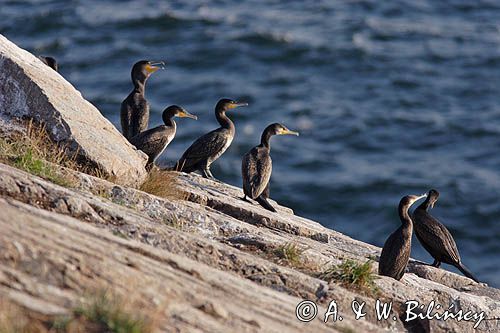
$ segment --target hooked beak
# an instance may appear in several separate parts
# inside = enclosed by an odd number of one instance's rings
[[[197,116],[190,113],[185,110],[184,110],[179,113],[178,114],[177,116],[181,118],[190,118],[196,120],[197,120]]]
[[[160,69],[164,69],[165,67],[165,62],[161,61],[157,61],[159,62],[152,62],[146,65],[146,71],[151,74],[152,73],[153,73]]]
[[[281,135],[292,135],[299,136],[299,133],[298,132],[287,129],[283,130],[280,134]]]
[[[240,107],[248,106],[248,103],[242,102],[237,102],[239,103],[234,103],[230,104],[230,107],[228,108],[232,109]]]

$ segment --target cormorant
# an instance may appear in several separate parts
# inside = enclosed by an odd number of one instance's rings
[[[131,76],[134,87],[133,90],[121,104],[121,111],[120,115],[123,135],[130,141],[133,137],[147,129],[149,120],[149,104],[145,98],[145,84],[150,75],[164,66],[164,62],[153,62],[145,60],[142,60],[134,64],[131,71]]]
[[[415,209],[412,216],[415,232],[418,239],[422,245],[431,255],[434,259],[432,266],[439,267],[442,262],[455,266],[458,269],[466,276],[476,282],[479,282],[470,271],[468,268],[463,265],[455,242],[451,234],[448,229],[428,212],[429,208],[433,208],[439,196],[439,192],[433,189],[431,189],[426,200]]]
[[[148,170],[153,166],[155,161],[161,154],[173,139],[176,133],[176,124],[173,119],[175,116],[180,117],[185,117],[197,120],[196,116],[191,114],[181,107],[173,105],[166,108],[163,112],[162,117],[164,124],[140,133],[131,139],[130,142],[138,149],[147,154],[149,158],[146,167]]]
[[[38,56],[38,58],[48,66],[50,67],[57,72],[58,70],[58,64],[55,58],[47,56]]]
[[[288,129],[283,125],[278,123],[274,123],[266,127],[261,136],[261,143],[253,148],[243,156],[242,163],[242,172],[244,199],[245,201],[247,196],[256,201],[263,207],[271,211],[276,212],[273,206],[267,200],[269,197],[269,183],[272,171],[272,160],[270,156],[270,138],[274,135],[299,135],[299,133]]]
[[[386,241],[382,250],[379,262],[379,275],[389,276],[399,281],[403,276],[410,257],[411,245],[411,241],[413,230],[412,221],[408,212],[411,205],[416,201],[426,196],[426,194],[420,196],[412,195],[408,195],[402,198],[399,204],[398,211],[402,226],[392,233]]]
[[[184,153],[180,159],[176,164],[175,170],[189,173],[197,170],[202,172],[203,177],[215,180],[210,170],[210,165],[222,155],[231,144],[235,134],[235,127],[232,121],[226,115],[226,111],[239,107],[249,105],[246,103],[241,103],[228,99],[220,99],[216,105],[215,110],[215,116],[221,126],[197,139]]]

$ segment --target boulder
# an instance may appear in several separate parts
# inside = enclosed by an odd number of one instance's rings
[[[46,65],[34,55],[20,48],[0,34],[0,116],[4,122],[8,122],[20,119],[32,119],[38,123],[43,124],[53,140],[74,152],[78,152],[78,158],[87,164],[100,169],[104,176],[121,185],[136,186],[142,183],[145,179],[147,174],[145,168],[147,158],[143,153],[135,149],[107,119],[101,114],[97,108],[83,98],[80,92],[59,74]]]

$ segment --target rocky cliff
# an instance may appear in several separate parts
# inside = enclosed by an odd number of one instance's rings
[[[127,313],[132,316],[141,313],[152,323],[148,330],[171,332],[378,332],[388,331],[417,332],[494,332],[500,328],[500,291],[447,271],[424,265],[413,260],[401,282],[375,275],[380,248],[353,239],[310,220],[295,215],[291,209],[277,205],[279,213],[272,213],[240,199],[242,193],[240,189],[193,175],[155,170],[139,189],[132,187],[145,179],[142,155],[133,149],[106,120],[57,73],[44,68],[40,61],[0,36],[0,108],[2,131],[0,146],[0,215],[0,328],[19,324],[23,321],[40,323],[30,331],[71,331],[71,327],[60,324],[59,318],[80,317],[87,312],[76,311],[90,294],[105,290],[133,303]],[[50,162],[39,162],[55,176],[46,177],[35,168],[26,167],[30,162],[25,155],[13,156],[13,152],[26,155],[26,150],[7,149],[16,142],[31,135],[24,130],[28,118],[44,125],[55,147],[70,143],[82,148],[85,158],[71,169]],[[407,321],[407,302],[412,300],[427,305],[434,301],[444,308],[432,312],[442,312],[451,306],[453,312],[472,312],[469,320],[426,319]],[[295,308],[303,299],[317,303],[317,316],[310,322],[298,321]],[[377,320],[375,310],[378,300],[393,305],[389,320]],[[324,314],[334,300],[342,320],[323,322]],[[100,167],[100,178],[79,171],[81,163]],[[365,317],[356,320],[352,307],[364,302]],[[106,145],[92,145],[85,140],[95,138]],[[73,107],[75,103],[83,107],[81,115]],[[99,126],[83,126],[82,121],[94,123]],[[413,311],[425,314],[426,308]],[[481,312],[486,318],[479,320]]]

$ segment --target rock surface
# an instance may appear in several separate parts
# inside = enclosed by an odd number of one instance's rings
[[[81,158],[89,165],[96,166],[108,177],[121,185],[138,186],[146,177],[145,163],[147,158],[142,152],[137,151],[93,105],[84,99],[76,89],[60,75],[47,66],[32,54],[18,47],[0,34],[0,117],[4,118],[4,122],[10,123],[10,119],[33,119],[39,123],[44,124],[52,139],[78,153]]]
[[[414,332],[475,332],[471,322],[429,320],[405,323],[403,303],[414,299],[426,304],[433,300],[445,306],[452,304],[464,310],[484,311],[488,318],[500,317],[500,291],[444,270],[422,265],[412,260],[409,271],[400,282],[384,277],[377,279],[378,294],[372,295],[323,280],[317,274],[331,264],[339,263],[348,258],[363,262],[379,255],[380,249],[325,228],[315,222],[295,216],[288,208],[278,206],[279,215],[270,213],[260,207],[240,200],[241,193],[239,189],[193,175],[175,173],[171,185],[175,190],[170,198],[161,198],[84,174],[71,172],[77,180],[76,188],[64,188],[0,163],[0,231],[0,293],[34,311],[47,311],[46,315],[64,313],[70,304],[74,304],[83,290],[93,286],[108,285],[124,294],[138,293],[154,308],[167,301],[168,306],[161,310],[161,330],[188,332],[194,331],[225,332],[245,331],[254,332],[354,331],[381,332],[388,330]],[[294,266],[281,261],[273,255],[273,249],[290,242],[302,248],[301,264]],[[301,323],[295,317],[295,306],[303,299],[314,300],[319,306],[319,316],[310,323]],[[393,301],[395,320],[377,321],[374,312],[376,299]],[[336,300],[344,318],[342,322],[324,324],[321,320],[330,300]],[[357,322],[350,309],[353,300],[366,303],[367,316]],[[498,321],[488,320],[481,323],[477,331],[490,332],[498,330]]]

